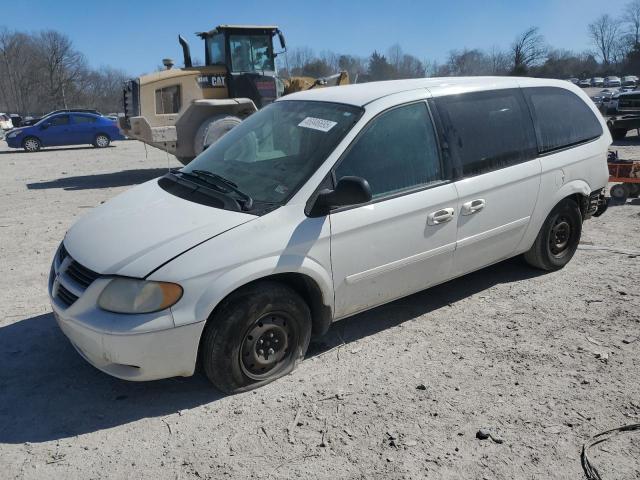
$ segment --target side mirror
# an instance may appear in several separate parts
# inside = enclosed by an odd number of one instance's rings
[[[42,130],[46,130],[45,129],[49,128],[50,124],[49,123],[45,123],[40,126],[41,131]]]
[[[345,176],[339,180],[334,190],[325,189],[320,191],[310,212],[310,216],[323,216],[329,214],[332,208],[362,204],[369,202],[372,197],[371,189],[367,181],[361,177],[351,176]]]

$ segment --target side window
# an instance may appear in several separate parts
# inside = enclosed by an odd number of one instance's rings
[[[500,90],[477,92],[441,97],[434,99],[443,124],[444,136],[444,145],[448,151],[456,171],[456,176],[472,176],[503,168],[533,159],[537,154],[534,129],[528,109],[521,93],[517,88]]]
[[[535,120],[536,132],[540,153],[548,152],[594,139],[600,137],[603,132],[602,127],[594,113],[577,95],[565,89],[550,87],[535,87],[523,89]]]
[[[70,119],[69,115],[62,115],[54,117],[50,122],[49,122],[51,126],[62,126],[69,125],[70,123]]]
[[[79,124],[88,124],[97,122],[95,117],[85,116],[73,116],[74,122],[74,123]]]
[[[156,110],[156,114],[167,114],[178,113],[181,105],[180,96],[180,86],[178,85],[172,86],[155,90]]]
[[[425,103],[421,102],[396,108],[382,114],[372,121],[361,136],[357,139],[336,169],[335,174],[337,179],[346,176],[360,176],[368,181],[374,198],[398,192],[434,182],[442,179],[441,169],[435,132]]]

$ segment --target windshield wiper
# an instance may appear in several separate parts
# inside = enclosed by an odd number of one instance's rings
[[[226,194],[233,192],[242,199],[242,209],[246,211],[250,210],[253,206],[253,198],[248,194],[238,189],[238,187],[236,183],[217,174],[206,170],[199,170],[197,169],[190,172],[179,170],[177,171],[180,173],[187,176],[192,176],[198,178],[215,187],[219,191]]]

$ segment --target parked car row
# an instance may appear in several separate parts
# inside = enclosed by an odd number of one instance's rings
[[[5,140],[10,148],[21,148],[29,152],[39,151],[43,147],[90,144],[98,148],[104,148],[110,145],[111,141],[124,139],[118,128],[115,120],[109,117],[102,116],[98,111],[86,110],[58,110],[50,113],[39,119],[34,119],[29,122],[23,122],[21,127],[8,129],[5,133]]]
[[[574,78],[570,78],[567,80],[583,88],[596,87],[612,88],[613,87],[636,87],[638,83],[638,76],[628,75],[621,78],[617,76],[597,77],[582,79]]]

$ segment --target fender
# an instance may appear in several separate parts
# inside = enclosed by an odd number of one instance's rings
[[[583,195],[589,197],[592,190],[585,180],[579,179],[569,181],[553,192],[549,191],[549,186],[545,189],[542,184],[537,203],[528,227],[517,249],[517,253],[521,253],[530,249],[534,242],[544,222],[551,211],[559,202],[568,197],[577,194]]]
[[[204,291],[200,291],[197,298],[187,298],[185,304],[192,306],[185,309],[180,309],[180,302],[172,310],[175,325],[178,326],[206,320],[221,301],[234,291],[243,286],[254,281],[267,278],[274,275],[286,273],[304,275],[317,284],[322,295],[322,303],[329,308],[333,317],[334,307],[333,284],[331,273],[315,260],[309,257],[289,256],[270,256],[246,263],[240,264],[230,270],[214,272],[205,279],[198,277],[195,282],[202,284],[203,281],[208,285]],[[183,285],[186,294],[190,289],[189,280]]]

